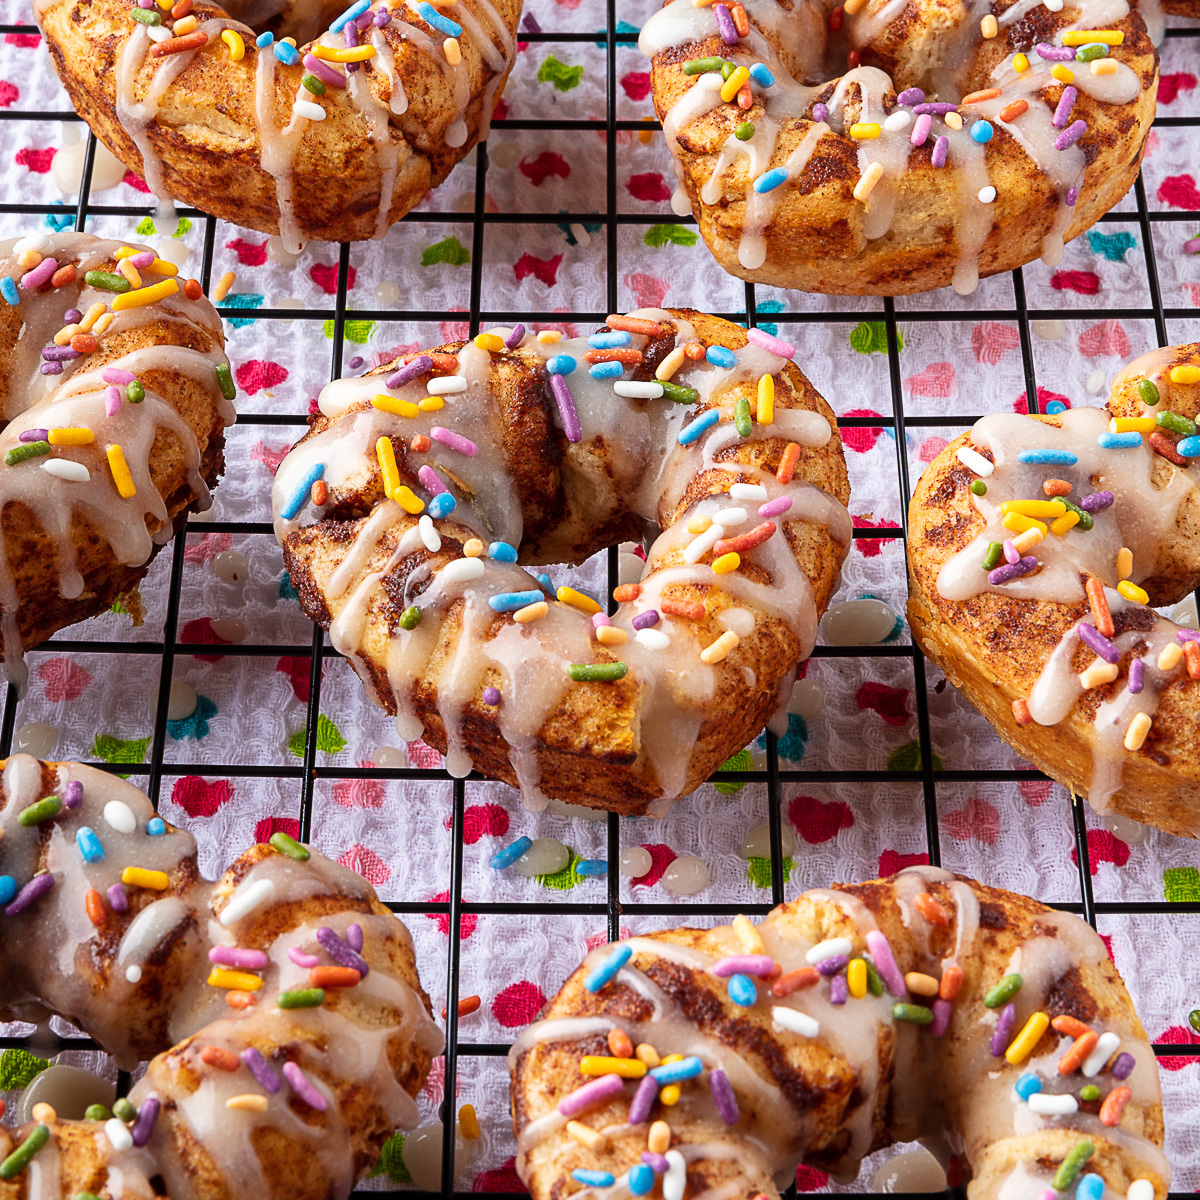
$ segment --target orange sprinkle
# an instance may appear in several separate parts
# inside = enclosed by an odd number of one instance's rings
[[[1059,1061],[1057,1070],[1060,1074],[1067,1075],[1074,1073],[1080,1067],[1097,1044],[1100,1035],[1090,1029],[1078,1036],[1072,1045]]]
[[[171,15],[174,20],[178,20],[190,14],[194,8],[193,0],[180,0],[171,8]]]
[[[780,483],[785,485],[789,483],[793,477],[800,456],[800,447],[798,443],[789,442],[782,457],[777,473],[777,478]]]
[[[955,1000],[961,989],[964,977],[962,969],[956,966],[951,966],[944,970],[939,986],[939,998],[949,1001]]]
[[[589,350],[583,355],[586,363],[597,363],[613,361],[629,365],[634,365],[642,362],[643,356],[642,351],[630,347],[599,350]]]
[[[1000,89],[996,88],[989,88],[973,92],[963,97],[960,102],[960,106],[975,104],[985,102],[999,97],[1001,93]]]
[[[1115,629],[1102,582],[1094,576],[1087,579],[1086,590],[1098,632],[1108,638],[1113,637]]]
[[[1060,1015],[1053,1018],[1051,1025],[1056,1031],[1068,1036],[1078,1038],[1092,1031],[1088,1025],[1070,1015]]]
[[[225,1000],[228,1006],[235,1009],[244,1009],[253,1005],[254,1001],[252,993],[235,989],[226,990],[225,996]]]
[[[55,271],[50,280],[52,286],[56,288],[64,286],[74,281],[76,277],[76,266],[72,263],[68,263]]]
[[[933,924],[943,928],[948,927],[950,923],[950,915],[944,906],[934,897],[928,893],[924,892],[915,895],[914,904],[920,914]]]
[[[640,595],[641,589],[639,584],[623,584],[614,589],[612,594],[614,600],[618,603],[630,602],[636,600]]]
[[[743,38],[748,37],[750,28],[745,8],[741,3],[736,3],[730,6],[730,14],[739,37]]]
[[[753,104],[753,96],[748,80],[739,90],[737,96],[737,105],[744,111],[749,111]]]
[[[1014,718],[1017,724],[1022,726],[1027,725],[1032,722],[1032,716],[1029,709],[1028,702],[1024,699],[1017,699],[1012,702],[1012,709]]]
[[[1011,122],[1023,115],[1029,108],[1028,102],[1024,100],[1016,100],[1011,103],[1001,110],[999,114],[1000,120],[1007,123]]]
[[[199,1056],[202,1062],[220,1070],[232,1073],[239,1069],[241,1062],[237,1055],[230,1051],[214,1045],[206,1045],[201,1049]]]
[[[481,1000],[479,996],[473,995],[468,997],[460,999],[458,1003],[458,1016],[460,1019],[477,1011],[481,1005]],[[447,1017],[447,1010],[444,1006],[441,1014],[444,1021]]]
[[[459,362],[456,356],[448,353],[430,352],[429,356],[432,361],[434,369],[454,373],[458,372],[459,366]]]
[[[782,975],[772,984],[771,991],[774,996],[778,998],[785,997],[801,989],[813,986],[822,977],[814,966],[806,966]]]
[[[1123,1110],[1132,1097],[1132,1090],[1127,1086],[1120,1086],[1112,1090],[1104,1100],[1099,1113],[1099,1119],[1105,1126],[1116,1127],[1120,1122]]]
[[[70,338],[70,345],[72,349],[82,354],[89,354],[95,352],[97,345],[96,337],[90,333],[77,333]]]
[[[1051,478],[1044,481],[1043,486],[1044,492],[1047,496],[1054,497],[1069,495],[1073,489],[1071,483],[1064,480]]]
[[[662,331],[660,324],[646,319],[619,315],[621,314],[610,314],[605,322],[610,330],[634,333],[654,338],[659,337]]]
[[[1200,645],[1192,641],[1184,643],[1183,650],[1189,676],[1194,680],[1200,679]]]
[[[684,353],[686,357],[694,361],[702,361],[705,357],[705,348],[701,343],[694,341],[690,341],[683,346]]]
[[[187,298],[194,301],[199,299],[203,294],[203,290],[198,280],[193,278],[185,281],[183,287],[184,293]]]
[[[734,553],[741,554],[768,540],[776,531],[776,526],[774,522],[768,520],[746,533],[734,538],[718,540],[713,547],[712,553],[718,558],[727,553]]]
[[[428,451],[432,444],[430,439],[421,433],[412,438],[410,444],[413,451],[420,453]]]
[[[1160,455],[1166,458],[1174,464],[1181,467],[1190,466],[1190,461],[1178,453],[1173,442],[1161,430],[1157,429],[1150,434],[1149,441],[1153,449]]]
[[[318,507],[322,506],[327,502],[329,489],[327,483],[323,480],[318,480],[313,483],[311,494],[313,504]]]
[[[659,604],[660,611],[667,615],[674,616],[689,620],[700,620],[706,615],[705,605],[699,601],[691,601],[675,598],[666,598]]]
[[[85,910],[89,919],[94,926],[100,927],[105,923],[106,913],[101,893],[95,889],[89,889],[85,895]]]
[[[356,968],[330,965],[323,965],[311,969],[309,973],[310,985],[315,988],[339,988],[356,986],[362,977]]]
[[[634,1048],[631,1040],[624,1030],[615,1028],[609,1031],[607,1040],[610,1053],[616,1058],[629,1058],[633,1057]]]
[[[156,57],[161,57],[181,52],[200,49],[209,42],[209,35],[202,31],[198,30],[192,33],[180,37],[172,38],[154,44],[151,49],[151,56]]]

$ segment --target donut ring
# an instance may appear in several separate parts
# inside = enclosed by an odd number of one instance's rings
[[[1081,918],[935,868],[917,866],[890,878],[811,891],[776,908],[757,926],[740,915],[730,927],[673,929],[594,949],[509,1052],[518,1172],[536,1200],[634,1194],[660,1178],[666,1200],[707,1195],[777,1197],[802,1162],[853,1181],[868,1151],[921,1138],[946,1162],[951,1146],[973,1196],[1033,1198],[1096,1175],[1078,1195],[1114,1194],[1163,1200],[1171,1171],[1163,1153],[1163,1107],[1154,1055],[1126,990],[1098,935]],[[606,1064],[635,1048],[637,1056],[623,1078],[602,1073]],[[1063,1106],[1052,1118],[1034,1094]],[[1100,1102],[1080,1093],[1097,1084]],[[1002,995],[989,994],[1007,976]]]
[[[425,1],[361,0],[350,9],[357,17],[342,26],[344,4],[288,4],[239,0],[228,8],[183,0],[168,12],[115,0],[95,0],[82,10],[71,0],[37,0],[36,16],[72,104],[104,144],[161,198],[175,198],[237,225],[280,236],[293,253],[307,239],[345,241],[378,238],[437,185],[486,133],[513,59],[520,0],[461,0],[453,14],[441,14]],[[298,49],[279,40],[260,49],[245,19],[266,30],[262,38],[291,36],[305,43]],[[171,13],[187,8],[178,18],[190,32],[170,38]],[[134,12],[166,23],[150,26],[132,18]],[[341,58],[367,54],[371,57],[343,65]]]
[[[675,211],[691,211],[720,266],[745,280],[832,294],[906,294],[951,285],[962,294],[973,291],[980,277],[1011,270],[1040,256],[1051,265],[1061,260],[1064,242],[1084,231],[1124,195],[1137,175],[1156,102],[1157,55],[1140,16],[1120,0],[1072,0],[1057,14],[1033,0],[983,0],[964,9],[931,0],[852,0],[843,8],[826,1],[742,0],[740,34],[725,4],[696,8],[690,0],[672,0],[644,26],[638,46],[651,59],[654,102],[680,178]],[[1113,41],[1097,74],[1062,44],[1063,31],[1100,29]],[[863,63],[832,80],[826,57],[851,52]],[[739,87],[716,70],[722,61],[738,68]],[[945,79],[932,80],[940,55],[950,56]]]
[[[395,1129],[417,1124],[416,1096],[444,1042],[418,978],[408,932],[362,878],[280,834],[242,854],[215,884],[200,878],[192,835],[160,820],[144,793],[115,776],[76,763],[47,763],[19,754],[4,762],[0,832],[0,892],[5,933],[0,942],[0,1012],[9,1020],[58,1014],[90,1034],[126,1070],[156,1055],[128,1097],[139,1116],[129,1126],[117,1116],[103,1122],[50,1119],[39,1125],[0,1129],[0,1190],[15,1196],[29,1167],[13,1170],[9,1155],[20,1145],[57,1170],[64,1197],[84,1193],[145,1199],[165,1195],[205,1200],[284,1195],[309,1200],[346,1197]]]
[[[834,414],[790,359],[793,347],[700,312],[653,310],[617,317],[590,339],[550,342],[518,328],[497,330],[330,385],[320,397],[321,414],[279,467],[272,492],[276,534],[302,606],[348,657],[376,703],[395,714],[402,739],[424,737],[446,755],[447,770],[460,777],[472,769],[520,787],[527,807],[542,808],[551,796],[623,813],[661,812],[749,742],[789,699],[798,661],[809,654],[851,538],[846,470]],[[658,525],[641,582],[618,590],[610,619],[595,600],[515,565],[575,562]]]
[[[1146,606],[1175,604],[1200,583],[1200,494],[1193,452],[1200,446],[1170,429],[1194,430],[1200,411],[1200,343],[1157,350],[1132,362],[1115,379],[1107,409],[1072,409],[1051,417],[991,415],[949,445],[922,474],[910,506],[909,621],[922,649],[1020,754],[1101,812],[1110,811],[1182,836],[1200,836],[1200,814],[1194,800],[1200,775],[1194,752],[1200,732],[1200,650],[1190,634]],[[1038,537],[1002,525],[1002,502],[1033,500],[1053,504],[1043,485],[1051,477],[1073,488],[1063,499],[1083,505],[1094,528]],[[1013,577],[1006,581],[981,567],[989,543],[1013,538],[1021,561],[1010,569],[1002,557],[994,567]],[[1045,449],[1078,462],[1022,463],[1017,458]],[[1111,433],[1108,420],[1147,422],[1150,432]],[[1097,444],[1100,437],[1136,443],[1107,449]],[[971,495],[970,484],[987,487],[984,496]]]
[[[41,643],[62,627],[106,611],[119,596],[136,588],[157,551],[185,524],[189,510],[204,509],[224,463],[224,428],[234,422],[233,387],[219,317],[194,280],[180,286],[175,267],[145,248],[72,232],[0,242],[0,356],[7,381],[0,430],[0,599],[5,670],[22,677],[22,649]]]

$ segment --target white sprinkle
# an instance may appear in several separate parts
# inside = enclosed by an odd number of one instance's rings
[[[635,641],[649,649],[658,650],[666,649],[670,643],[670,637],[660,630],[649,628],[637,630],[635,636]]]
[[[911,114],[906,110],[902,109],[898,109],[887,117],[883,123],[884,129],[894,132],[903,130],[908,127],[912,119]]]
[[[484,574],[485,566],[482,558],[464,558],[454,560],[447,564],[440,573],[441,580],[446,583],[465,582],[479,578]]]
[[[17,241],[12,248],[12,255],[17,256],[29,252],[45,252],[51,245],[51,239],[48,234],[36,233],[24,237]]]
[[[991,204],[997,199],[997,190],[993,185],[988,185],[978,191],[978,197],[979,201],[985,204]]]
[[[822,941],[812,947],[806,954],[806,962],[815,965],[827,959],[842,955],[849,956],[853,948],[851,940],[844,937],[837,937]]]
[[[973,449],[967,446],[961,446],[956,453],[958,460],[978,475],[986,478],[994,472],[994,464]]]
[[[52,475],[68,481],[87,483],[90,478],[90,473],[87,467],[81,463],[63,459],[46,459],[43,463],[43,469]]]
[[[1086,382],[1086,389],[1089,393],[1094,395],[1098,393],[1103,389],[1105,381],[1105,373],[1099,369],[1091,371]]]
[[[421,538],[426,548],[433,553],[441,550],[442,541],[433,523],[432,519],[427,513],[419,518],[418,526]]]
[[[682,1200],[686,1187],[686,1162],[680,1151],[672,1149],[667,1151],[665,1156],[669,1165],[667,1171],[663,1177],[662,1186],[663,1200]]]
[[[229,927],[239,920],[270,900],[275,894],[275,883],[268,879],[259,879],[252,882],[239,885],[221,913],[219,919],[222,926]]]
[[[659,399],[665,394],[661,383],[652,382],[618,381],[613,384],[613,389],[616,395],[627,398],[640,399]]]
[[[297,99],[292,106],[294,115],[318,122],[326,119],[326,111],[322,106],[308,100]]]
[[[115,800],[105,804],[103,811],[104,819],[111,828],[121,833],[133,833],[137,827],[137,822],[133,812],[128,805],[121,801]]]
[[[819,1032],[819,1023],[812,1017],[800,1011],[782,1006],[774,1006],[772,1010],[772,1017],[776,1024],[783,1028],[806,1037],[816,1037]]]
[[[165,26],[164,25],[147,27],[146,31],[151,40],[158,42],[162,42],[168,40],[174,36],[172,31]]]
[[[728,494],[730,498],[736,500],[757,501],[762,502],[770,498],[765,486],[742,483],[736,483],[731,486]]]
[[[1121,1040],[1119,1035],[1110,1031],[1101,1035],[1094,1049],[1084,1062],[1081,1069],[1084,1076],[1090,1078],[1096,1076],[1120,1046]]]
[[[468,386],[466,377],[456,375],[431,378],[426,385],[428,393],[432,395],[444,395],[461,393],[466,391]]]
[[[119,1152],[132,1148],[133,1142],[132,1136],[128,1128],[119,1118],[113,1117],[106,1121],[104,1125],[104,1131],[114,1149]]]
[[[1072,1114],[1078,1111],[1078,1102],[1074,1096],[1067,1094],[1034,1093],[1030,1096],[1027,1103],[1030,1110],[1035,1113],[1045,1116],[1056,1116]]]
[[[724,537],[725,529],[720,524],[714,523],[706,530],[694,538],[685,548],[683,552],[684,561],[691,564],[698,563],[703,556],[708,553],[718,540]]]
[[[746,521],[748,517],[746,510],[740,507],[723,509],[713,515],[713,521],[726,529],[734,527]]]
[[[142,977],[142,969],[138,964],[134,964],[126,968],[125,977],[128,982],[135,984],[139,982]]]
[[[1064,0],[1044,0],[1044,6],[1051,12],[1056,13],[1062,11],[1064,4]]]
[[[1143,1178],[1134,1181],[1130,1186],[1127,1193],[1127,1200],[1154,1200],[1155,1192],[1153,1183],[1148,1179]]]

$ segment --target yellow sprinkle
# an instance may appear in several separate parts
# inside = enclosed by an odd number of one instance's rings
[[[1123,547],[1118,551],[1116,563],[1118,578],[1122,580],[1129,578],[1132,572],[1133,566],[1133,555],[1131,550],[1127,547]]]
[[[1113,417],[1109,423],[1109,431],[1114,433],[1127,432],[1137,432],[1143,434],[1153,433],[1158,426],[1156,420],[1152,417]]]
[[[672,1134],[669,1124],[664,1121],[658,1120],[652,1124],[648,1133],[648,1148],[652,1153],[663,1154],[670,1147]]]
[[[689,533],[696,535],[703,533],[712,526],[712,521],[710,517],[701,514],[697,514],[690,517],[686,524],[686,528]]]
[[[857,122],[851,125],[849,132],[852,139],[859,140],[872,140],[881,136],[882,129],[880,124],[873,122]]]
[[[989,13],[982,18],[981,23],[981,34],[984,39],[994,39],[998,33],[998,23],[996,17]]]
[[[518,623],[524,624],[533,622],[547,615],[549,608],[547,601],[537,601],[513,613],[513,619]]]
[[[211,300],[215,303],[219,303],[225,299],[236,280],[236,273],[232,271],[227,271],[220,278],[211,293]]]
[[[542,330],[537,333],[537,341],[541,344],[554,344],[559,342],[562,336],[561,332],[556,330]]]
[[[504,341],[497,335],[490,333],[480,333],[473,339],[476,346],[482,350],[489,352],[499,352],[505,349]]]
[[[424,413],[440,411],[445,405],[444,399],[440,396],[425,396],[419,403],[419,409]]]
[[[96,323],[99,318],[107,311],[107,305],[103,302],[97,302],[91,305],[79,323],[79,330],[83,332],[89,332]]]
[[[476,538],[471,538],[463,545],[463,551],[465,556],[471,558],[482,557],[485,551],[482,541]]]
[[[1023,555],[1031,550],[1043,540],[1045,536],[1039,528],[1030,528],[1012,539],[1014,547]]]
[[[638,131],[638,139],[641,144],[650,144],[653,139],[654,134],[654,130],[648,129]],[[650,117],[644,117],[642,122],[653,122],[654,118]]]
[[[178,275],[179,270],[178,265],[156,257],[146,269],[147,270],[163,276],[173,277]]]
[[[1178,643],[1169,643],[1160,653],[1157,660],[1157,666],[1159,670],[1167,671],[1172,670],[1177,666],[1183,657],[1183,649]]]
[[[1117,664],[1111,664],[1101,659],[1096,659],[1088,668],[1078,676],[1082,687],[1087,690],[1112,682],[1120,672]]]
[[[1009,1046],[1005,1053],[1006,1060],[1012,1065],[1017,1065],[1026,1059],[1049,1026],[1049,1018],[1043,1011],[1032,1014],[1021,1031]]]
[[[847,15],[853,15],[862,8],[867,0],[848,0],[843,6],[844,10]]]
[[[732,630],[727,630],[720,637],[701,652],[700,657],[706,664],[714,664],[723,660],[738,644],[740,640],[739,636]]]
[[[682,1061],[683,1055],[676,1053],[674,1053],[663,1057],[662,1062],[664,1065],[679,1061]]]
[[[580,609],[590,615],[602,611],[602,606],[590,597],[576,590],[566,586],[561,586],[557,589],[556,597],[561,602]]]
[[[864,999],[867,993],[867,970],[865,960],[857,957],[849,963],[847,969],[847,982],[850,995],[857,999]]]
[[[718,574],[723,574],[730,573],[738,569],[741,561],[739,555],[735,552],[730,552],[717,558],[712,565],[712,569]]]
[[[173,24],[172,29],[173,34],[177,36],[182,36],[195,31],[198,26],[197,18],[191,14],[188,15],[178,20]]]
[[[211,986],[227,989],[236,989],[251,992],[259,990],[263,984],[262,978],[258,975],[243,971],[234,970],[226,967],[214,966],[208,976],[207,983]]]
[[[961,130],[963,127],[963,118],[959,113],[951,111],[945,114],[943,120],[948,127],[954,130]]]
[[[588,1055],[581,1058],[579,1066],[580,1073],[586,1076],[618,1075],[624,1078],[639,1079],[647,1074],[647,1065],[636,1058],[620,1058],[609,1056],[594,1056]]]
[[[80,325],[72,323],[64,327],[55,334],[54,339],[55,344],[61,346],[68,344],[73,336],[77,333],[82,331]]]
[[[136,488],[126,462],[121,446],[115,443],[107,445],[106,454],[111,473],[119,495],[123,498],[132,498],[136,493]]]
[[[1055,65],[1051,71],[1053,78],[1065,84],[1071,84],[1074,80],[1074,72],[1060,63]]]
[[[1110,46],[1123,44],[1125,33],[1119,30],[1071,30],[1062,32],[1062,44],[1069,47],[1095,43],[1102,43]]]
[[[596,1153],[600,1153],[608,1149],[609,1145],[607,1137],[599,1132],[577,1121],[572,1120],[567,1123],[566,1130],[569,1136],[580,1144]]]
[[[1121,596],[1132,602],[1143,605],[1149,605],[1149,597],[1147,592],[1139,586],[1128,580],[1121,580],[1117,585],[1116,589]]]
[[[758,386],[757,407],[757,422],[764,425],[773,423],[775,386],[773,376],[765,375],[759,378]]]
[[[53,1124],[57,1119],[57,1112],[49,1103],[41,1102],[34,1105],[30,1112],[30,1116],[34,1121],[45,1124]]]
[[[1067,513],[1053,521],[1050,525],[1050,531],[1057,536],[1063,536],[1072,528],[1079,523],[1081,518],[1077,512],[1069,511]]]
[[[721,99],[726,102],[732,101],[749,78],[749,69],[744,66],[738,66],[723,84],[720,90]]]
[[[118,271],[130,284],[133,289],[141,288],[142,282],[140,274],[133,265],[130,260],[126,258],[119,261],[118,266]]]
[[[655,372],[656,379],[663,381],[669,381],[685,360],[685,353],[682,346],[676,346],[660,363]]]
[[[142,252],[142,251],[134,247],[128,246],[122,246],[115,251],[113,257],[119,261],[126,258],[132,257]]]
[[[244,41],[238,33],[231,29],[226,29],[222,32],[221,39],[227,46],[230,52],[230,57],[233,62],[240,62],[244,58],[245,52]]]
[[[600,627],[595,631],[597,641],[605,645],[624,645],[628,640],[628,634],[622,629],[609,625]]]
[[[939,992],[939,981],[928,974],[912,971],[906,973],[904,978],[908,990],[918,995],[929,997],[937,996]]]
[[[681,1088],[679,1084],[670,1084],[663,1087],[659,1094],[659,1099],[664,1106],[672,1106],[679,1102],[681,1094]]]
[[[1049,531],[1046,524],[1033,518],[1014,512],[1006,514],[1003,520],[1004,527],[1018,533],[1022,533],[1031,528],[1037,528],[1044,534]]]
[[[1030,65],[1027,56],[1022,53],[1017,53],[1013,59],[1013,66],[1018,75],[1028,70]]]
[[[394,451],[390,438],[382,435],[376,442],[376,452],[382,475],[382,482],[385,495],[392,496],[401,483],[396,462]]]
[[[226,1101],[226,1107],[230,1109],[261,1113],[266,1111],[268,1106],[268,1099],[265,1095],[247,1093],[229,1097]]]
[[[753,955],[762,955],[766,953],[762,938],[758,930],[744,914],[738,914],[733,920],[732,925],[741,946],[743,953]]]
[[[1116,74],[1118,69],[1117,60],[1110,58],[1094,59],[1089,63],[1090,69],[1092,74],[1097,76],[1110,75]]]
[[[407,485],[399,485],[391,494],[391,498],[401,505],[404,510],[410,514],[415,515],[424,512],[425,504]]]
[[[1177,365],[1172,368],[1169,375],[1171,382],[1182,384],[1194,384],[1200,382],[1200,367],[1193,365]]]
[[[883,168],[880,162],[872,162],[863,173],[853,189],[853,198],[861,203],[865,203],[883,175]]]
[[[98,336],[102,336],[107,330],[115,319],[115,313],[111,311],[105,311],[96,321],[92,331]]]
[[[165,12],[169,12],[173,5],[172,0],[157,0],[158,6]]]
[[[638,1059],[646,1063],[648,1067],[652,1068],[660,1065],[661,1059],[654,1047],[647,1043],[641,1043],[636,1047],[635,1054]]]
[[[1060,516],[1067,511],[1065,504],[1060,500],[1017,500],[1002,502],[1001,510],[1004,514],[1015,512],[1027,517],[1044,518],[1052,518]]]
[[[368,60],[376,54],[376,48],[369,44],[352,47],[330,47],[318,43],[311,44],[310,52],[319,59],[339,63],[360,62]]]
[[[709,7],[715,0],[692,0],[694,7],[699,8]]]
[[[376,409],[408,418],[416,417],[419,411],[418,404],[386,394],[377,394],[372,397],[371,404]]]
[[[121,879],[122,883],[138,887],[161,891],[166,890],[169,885],[169,877],[165,871],[128,866],[122,870]]]
[[[470,1104],[465,1104],[460,1108],[458,1118],[460,1131],[466,1140],[477,1140],[480,1136],[480,1128],[474,1107]]]
[[[458,65],[462,61],[461,49],[458,40],[448,36],[443,42],[443,50],[447,63],[452,66]]]
[[[1138,751],[1144,743],[1152,724],[1150,716],[1143,712],[1138,712],[1130,723],[1124,739],[1124,747],[1130,751]]]
[[[178,292],[180,285],[172,278],[167,278],[156,284],[115,296],[112,302],[112,308],[114,312],[147,305],[154,303]]]

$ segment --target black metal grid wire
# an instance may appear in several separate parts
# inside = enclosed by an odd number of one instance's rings
[[[445,902],[389,901],[388,908],[400,915],[444,915],[452,932],[466,914],[542,917],[559,914],[603,916],[609,939],[618,940],[622,915],[662,918],[662,924],[747,913],[760,916],[784,899],[782,805],[784,784],[919,784],[923,800],[926,847],[930,864],[939,865],[938,786],[966,782],[1010,782],[1046,777],[1027,770],[934,770],[925,659],[915,644],[816,648],[814,658],[897,658],[911,663],[921,762],[920,770],[809,770],[781,767],[775,736],[767,734],[766,770],[721,772],[722,781],[766,785],[772,866],[771,903],[631,902],[620,899],[618,872],[609,870],[604,902],[471,902],[463,899],[463,817],[468,790],[479,775],[454,780],[445,770],[350,767],[317,763],[317,732],[324,660],[339,658],[315,625],[309,644],[212,645],[177,641],[186,537],[180,536],[165,551],[170,557],[169,595],[162,640],[89,640],[85,624],[43,645],[79,653],[160,656],[160,686],[148,762],[138,770],[156,807],[165,778],[195,773],[197,762],[164,762],[170,686],[175,657],[195,653],[220,656],[308,656],[311,667],[303,761],[298,765],[203,762],[204,773],[227,778],[290,778],[300,780],[300,839],[311,839],[317,781],[364,779],[449,781],[453,791],[449,896]],[[477,151],[472,212],[414,212],[406,221],[471,227],[471,260],[468,320],[471,335],[491,324],[540,321],[601,323],[607,313],[618,311],[618,227],[657,225],[663,216],[618,213],[617,131],[646,131],[659,125],[617,118],[617,48],[635,43],[636,34],[617,33],[618,0],[605,0],[606,112],[604,119],[496,119],[493,129],[606,133],[606,213],[486,212],[487,146]],[[481,308],[485,231],[488,226],[598,222],[603,224],[607,254],[603,304],[590,311],[492,311]],[[1139,225],[1150,306],[1085,310],[1067,307],[1029,308],[1022,269],[1012,275],[1025,389],[1031,411],[1039,411],[1030,326],[1034,320],[1078,320],[1082,314],[1153,321],[1158,345],[1168,344],[1167,320],[1195,320],[1198,310],[1163,306],[1152,228],[1169,223],[1200,224],[1200,212],[1150,211],[1141,176],[1135,186],[1136,211],[1111,212],[1101,222]],[[905,432],[909,427],[968,427],[983,414],[906,414],[900,372],[898,323],[961,322],[994,318],[995,311],[966,308],[902,311],[888,297],[881,308],[887,339],[891,415],[839,418],[841,426],[885,427],[893,431],[903,516],[901,529],[855,529],[855,538],[906,538],[910,481]],[[1054,904],[1095,924],[1099,916],[1170,915],[1197,937],[1200,902],[1097,901],[1093,895],[1083,804],[1070,799],[1079,888],[1079,898]],[[453,1097],[461,1058],[499,1058],[508,1052],[507,1043],[463,1042],[458,1037],[460,938],[448,938],[444,1096]],[[340,245],[334,308],[254,309],[254,318],[333,322],[331,379],[341,376],[351,246]],[[83,231],[91,217],[141,217],[153,212],[147,205],[94,205],[91,190],[96,138],[89,132],[73,228]],[[440,1194],[412,1190],[356,1192],[356,1196],[435,1196],[501,1200],[507,1193],[455,1192],[451,1167],[455,1105],[443,1104],[443,1186]],[[881,311],[864,306],[861,311],[771,312],[770,321],[793,327],[828,321],[880,321]],[[178,211],[203,227],[201,282],[207,292],[212,282],[217,220],[185,206]],[[439,309],[354,309],[356,320],[440,322],[447,314]],[[192,521],[186,533],[271,534],[266,521]],[[15,687],[7,686],[0,723],[0,758],[11,752],[19,703]],[[522,31],[521,40],[533,43],[597,43],[597,32]],[[239,425],[305,427],[307,416],[239,411]],[[0,120],[80,121],[75,112],[0,109]],[[0,201],[0,213],[40,217],[70,213],[69,207]],[[1192,151],[1200,157],[1200,115],[1157,118],[1155,127],[1196,130]],[[718,313],[733,320],[757,324],[756,287],[744,285],[744,310]],[[606,828],[608,861],[614,866],[621,849],[618,817],[609,814]],[[1200,27],[1168,29],[1167,39],[1185,39],[1200,52]],[[91,1038],[60,1039],[56,1050],[96,1048]],[[1158,1057],[1195,1053],[1194,1046],[1155,1045]],[[0,34],[36,34],[34,25],[0,23]],[[617,549],[608,549],[609,592],[617,582]],[[27,1045],[22,1037],[0,1037],[0,1048]],[[241,309],[217,306],[224,319],[244,315]],[[1200,1192],[1178,1191],[1171,1200],[1200,1197]],[[98,768],[117,772],[123,764],[95,763]],[[691,218],[670,217],[671,223],[694,224]]]

